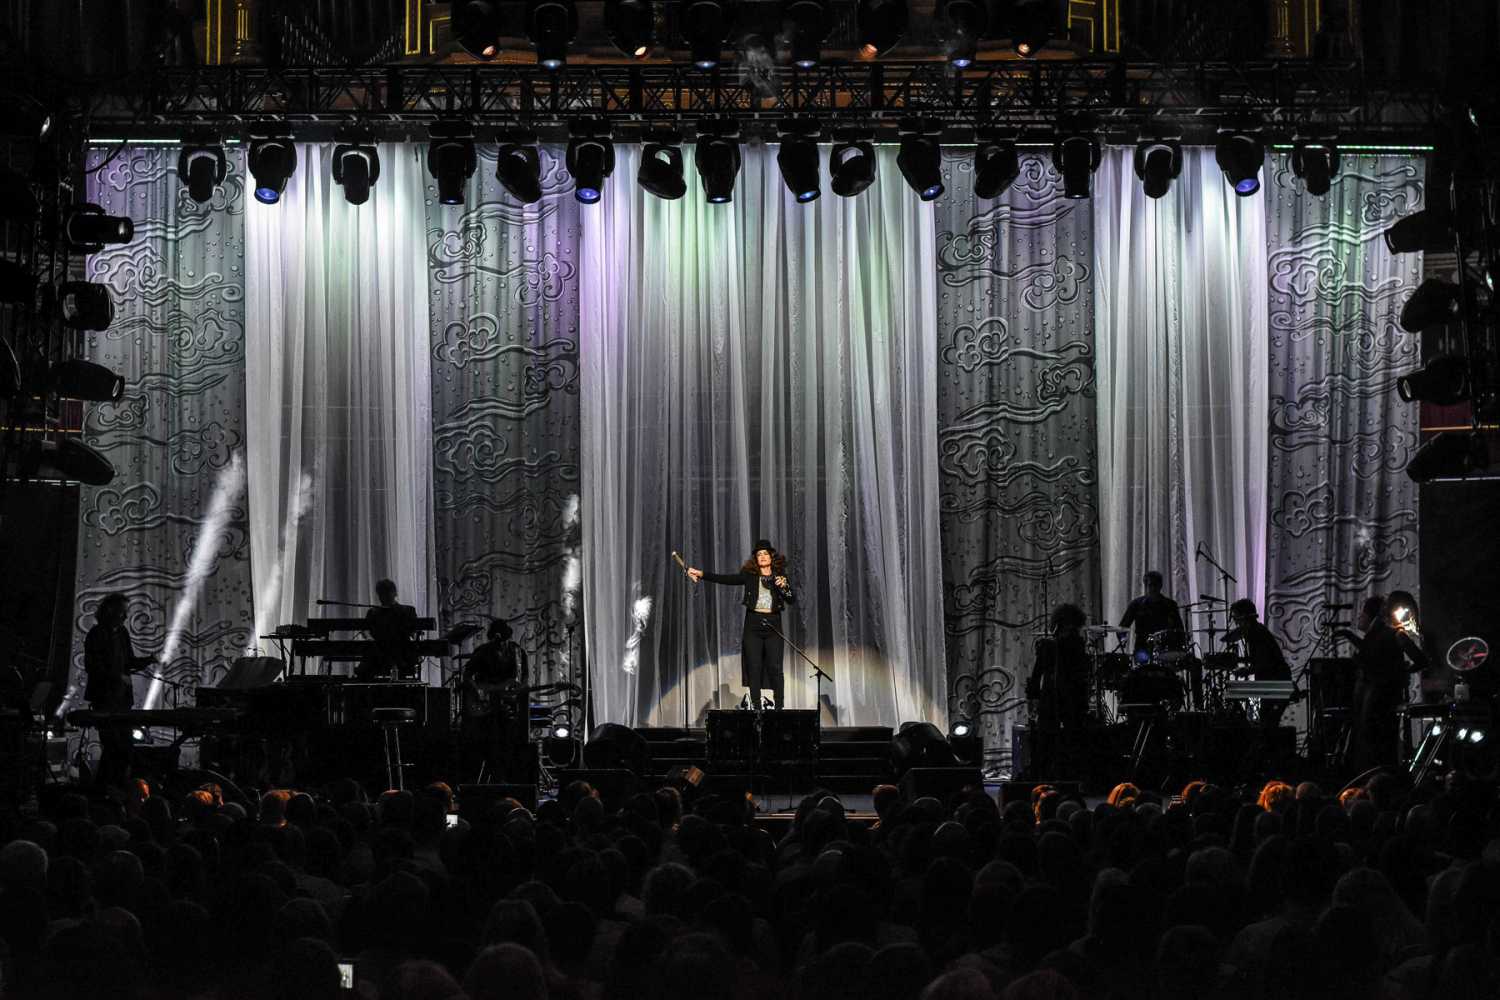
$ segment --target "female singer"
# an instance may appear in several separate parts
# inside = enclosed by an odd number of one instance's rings
[[[775,710],[782,710],[784,701],[783,640],[781,632],[781,612],[784,606],[794,602],[794,595],[785,575],[787,557],[776,551],[768,540],[762,539],[755,543],[753,554],[735,573],[713,573],[689,567],[686,574],[696,583],[703,580],[722,585],[738,585],[743,587],[743,603],[746,610],[742,641],[742,683],[749,689],[751,704],[755,711],[761,711],[761,688],[771,688]]]

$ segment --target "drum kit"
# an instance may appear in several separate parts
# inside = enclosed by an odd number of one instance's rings
[[[1232,680],[1250,670],[1243,657],[1234,650],[1215,650],[1215,641],[1226,630],[1211,623],[1207,627],[1163,630],[1149,634],[1144,648],[1130,650],[1130,629],[1109,625],[1087,626],[1083,631],[1091,662],[1093,709],[1098,718],[1108,719],[1111,694],[1119,706],[1150,706],[1162,712],[1192,711],[1219,714],[1226,711],[1225,689]],[[1189,606],[1184,609],[1189,615],[1210,614],[1217,609]],[[1207,635],[1206,651],[1201,650],[1197,637]]]

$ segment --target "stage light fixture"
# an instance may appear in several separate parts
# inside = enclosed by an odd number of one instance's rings
[[[783,134],[777,156],[778,166],[786,186],[799,203],[807,203],[817,199],[820,194],[819,167],[819,155],[817,143],[811,138]]]
[[[737,176],[741,166],[741,154],[738,142],[735,138],[719,136],[699,137],[696,150],[696,165],[704,195],[709,203],[718,204],[729,203],[732,199]]]
[[[604,21],[606,32],[612,43],[624,54],[636,59],[644,59],[650,52],[655,39],[654,10],[649,0],[606,0],[604,8]]]
[[[489,60],[499,55],[503,24],[498,3],[487,0],[459,0],[451,5],[451,27],[453,35],[463,49],[477,58]]]
[[[547,69],[558,69],[565,65],[568,46],[576,36],[578,28],[578,14],[573,0],[530,0],[527,7],[526,32],[536,49],[538,64]]]
[[[122,398],[125,386],[124,377],[101,365],[78,358],[73,358],[52,366],[48,374],[48,384],[51,391],[61,397],[70,399],[97,402],[117,402]]]
[[[680,146],[663,142],[650,142],[643,147],[637,177],[638,184],[655,197],[665,200],[677,200],[684,196],[686,189],[683,158]]]
[[[534,204],[542,199],[540,179],[541,166],[539,151],[534,143],[507,142],[499,146],[497,154],[496,178],[510,195],[522,204]]]
[[[831,190],[840,197],[852,197],[859,194],[871,186],[876,176],[876,158],[873,144],[866,140],[835,142],[830,155],[829,166]]]
[[[908,9],[906,0],[859,0],[856,12],[857,34],[859,44],[858,55],[864,59],[873,59],[888,52],[900,42],[908,27]]]
[[[15,262],[8,259],[0,258],[0,303],[28,307],[34,302],[37,282],[34,274]]]
[[[129,243],[134,236],[133,221],[127,217],[106,215],[102,207],[93,203],[85,203],[69,207],[64,224],[64,235],[74,250],[84,253],[97,253],[105,245]]]
[[[565,740],[570,737],[572,731],[570,726],[566,721],[555,725],[552,730],[552,737],[559,740]]]
[[[988,26],[988,6],[981,0],[939,0],[935,13],[947,57],[954,67],[964,68],[972,64],[977,54],[977,41],[984,36]]]
[[[1469,738],[1471,743],[1478,744],[1484,741],[1486,734],[1481,730],[1476,729],[1471,730]]]
[[[51,135],[55,122],[54,117],[41,103],[29,96],[11,92],[0,95],[0,136],[37,141],[45,140]]]
[[[1457,732],[1457,739],[1460,741],[1464,741],[1468,739],[1469,733],[1469,729],[1466,727],[1460,727]]]
[[[1460,311],[1460,289],[1456,284],[1440,278],[1428,278],[1411,295],[1403,307],[1400,317],[1400,326],[1409,333],[1419,333],[1429,328],[1450,322],[1458,318]]]
[[[1302,179],[1308,194],[1319,197],[1326,196],[1331,188],[1331,182],[1340,173],[1340,156],[1336,142],[1331,139],[1306,139],[1300,138],[1295,140],[1291,157],[1291,165],[1295,176]]]
[[[822,44],[827,40],[833,25],[832,13],[828,0],[781,0],[781,14],[790,41],[793,64],[801,68],[812,68],[820,61]]]
[[[58,440],[43,442],[30,458],[31,474],[54,476],[62,480],[97,486],[109,485],[115,477],[115,470],[110,460],[97,450],[74,438],[65,437]]]
[[[722,49],[735,23],[737,8],[731,0],[688,0],[682,12],[682,33],[691,53],[691,59],[696,67],[703,70],[712,69],[719,65]]]
[[[437,180],[440,203],[446,205],[462,205],[464,201],[464,187],[477,168],[477,155],[473,139],[466,136],[447,136],[433,135],[430,141],[427,160],[428,172]]]
[[[595,136],[576,136],[570,141],[566,155],[566,168],[575,181],[575,197],[580,203],[591,204],[597,203],[601,198],[605,179],[612,174],[615,162],[615,151],[610,138]]]
[[[1135,173],[1142,183],[1144,192],[1149,198],[1160,199],[1169,192],[1172,181],[1179,177],[1182,169],[1183,159],[1180,141],[1173,139],[1142,138],[1136,145],[1134,160]]]
[[[332,179],[342,187],[346,201],[350,204],[361,205],[368,201],[370,190],[380,176],[380,163],[377,150],[373,144],[366,142],[337,144],[333,154],[332,165]]]
[[[1397,378],[1397,391],[1401,399],[1407,402],[1426,402],[1442,406],[1454,405],[1468,399],[1470,394],[1468,365],[1464,359],[1450,355],[1443,355],[1433,359],[1421,370]]]
[[[114,319],[114,307],[108,286],[103,284],[80,281],[63,282],[58,288],[56,301],[63,325],[73,329],[100,331],[107,329]]]
[[[1439,479],[1463,478],[1489,468],[1490,460],[1487,442],[1482,434],[1468,431],[1444,431],[1434,436],[1419,448],[1407,465],[1406,472],[1410,479],[1419,484]]]
[[[975,148],[974,175],[974,192],[977,197],[984,200],[993,200],[1004,194],[1019,176],[1020,169],[1018,148],[1013,140],[981,140]]]
[[[962,738],[968,736],[972,731],[972,725],[966,720],[961,720],[954,723],[950,729],[950,737],[955,737]]]
[[[1085,134],[1074,134],[1060,138],[1053,146],[1053,165],[1064,180],[1064,193],[1066,198],[1076,200],[1091,198],[1091,180],[1101,161],[1101,146],[1096,138]]]
[[[1051,0],[1016,0],[1011,17],[1011,36],[1013,52],[1024,58],[1034,58],[1050,42],[1055,26],[1055,2]]]
[[[908,135],[902,139],[897,158],[897,165],[908,185],[925,202],[934,200],[944,192],[944,186],[941,173],[941,147],[936,137],[931,135]]]
[[[247,157],[249,170],[255,182],[254,198],[264,204],[278,204],[291,175],[296,171],[297,159],[295,147],[288,137],[252,139]]]
[[[1384,231],[1383,235],[1387,248],[1394,254],[1421,252],[1452,252],[1454,248],[1454,230],[1448,219],[1431,209],[1424,209],[1401,218]]]
[[[215,189],[224,181],[227,175],[227,159],[223,146],[217,143],[184,145],[178,160],[178,178],[187,186],[189,195],[196,204],[203,204],[212,200]]]
[[[1264,142],[1258,132],[1240,129],[1226,129],[1219,132],[1216,147],[1216,161],[1238,196],[1247,197],[1256,193],[1261,187],[1260,174],[1265,154]]]

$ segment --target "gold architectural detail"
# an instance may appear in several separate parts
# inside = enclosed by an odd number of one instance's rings
[[[1121,0],[1069,0],[1067,8],[1067,28],[1070,35],[1075,24],[1087,24],[1089,32],[1088,48],[1092,52],[1116,53],[1120,51],[1121,37]]]
[[[407,56],[424,54],[424,38],[427,34],[426,27],[425,0],[406,0],[405,9],[404,51]]]

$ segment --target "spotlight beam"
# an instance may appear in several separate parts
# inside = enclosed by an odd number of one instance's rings
[[[174,609],[158,660],[163,670],[176,656],[183,635],[206,581],[213,571],[223,534],[234,513],[234,505],[243,495],[246,485],[246,470],[243,455],[236,451],[228,465],[219,473],[206,515],[194,540],[183,591]],[[149,687],[144,707],[150,709],[157,707],[161,694],[162,683],[159,670]]]

